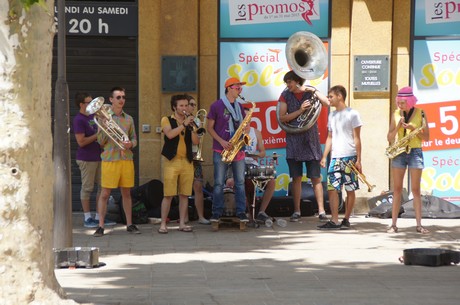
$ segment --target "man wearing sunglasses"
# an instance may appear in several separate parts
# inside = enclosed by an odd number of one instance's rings
[[[124,150],[120,149],[117,144],[104,133],[99,131],[97,138],[102,150],[101,156],[102,164],[101,162],[102,175],[101,184],[102,188],[98,206],[99,218],[99,226],[93,236],[100,237],[104,235],[104,220],[107,209],[107,203],[111,190],[119,187],[121,192],[123,208],[126,216],[127,228],[127,233],[140,234],[139,229],[132,222],[132,209],[131,188],[134,187],[134,170],[133,153],[131,149],[137,145],[137,139],[134,122],[132,117],[123,111],[126,100],[125,89],[120,87],[114,87],[111,91],[111,95],[109,99],[112,105],[110,113],[114,122],[128,135],[129,141],[123,142]]]
[[[207,117],[208,121],[207,128],[208,133],[212,136],[213,140],[214,185],[213,194],[213,202],[211,222],[218,222],[224,210],[224,191],[223,193],[227,170],[230,164],[232,169],[235,183],[234,187],[235,191],[236,215],[242,222],[248,222],[246,211],[245,176],[245,155],[244,151],[238,152],[232,162],[229,164],[223,162],[221,154],[224,149],[231,149],[231,143],[229,142],[244,120],[244,112],[243,105],[236,100],[240,95],[242,88],[246,83],[241,81],[237,78],[228,78],[225,83],[225,95],[220,99],[214,102],[211,106]]]

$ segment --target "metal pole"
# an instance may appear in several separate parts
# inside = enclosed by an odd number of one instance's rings
[[[54,194],[54,228],[53,232],[54,236],[53,243],[54,248],[60,248],[71,247],[73,243],[72,238],[72,212],[71,189],[71,174],[69,127],[69,96],[68,87],[66,79],[66,53],[65,34],[66,36],[65,4],[65,0],[57,0],[58,14],[57,55],[58,53],[57,70],[57,78],[55,86],[54,128],[53,139],[53,158],[55,171]]]

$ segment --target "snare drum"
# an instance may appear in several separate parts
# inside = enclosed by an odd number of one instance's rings
[[[246,169],[246,177],[247,179],[256,180],[267,180],[275,178],[276,171],[275,170],[273,166],[261,166],[255,167],[257,166],[253,166]]]

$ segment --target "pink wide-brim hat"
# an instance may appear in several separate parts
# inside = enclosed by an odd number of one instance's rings
[[[407,86],[409,87],[404,87],[399,90],[396,98],[396,102],[398,102],[400,100],[406,100],[406,102],[409,108],[413,108],[416,104],[417,102],[417,98],[414,96],[412,87]]]

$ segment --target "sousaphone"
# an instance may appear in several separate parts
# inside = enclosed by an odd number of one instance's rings
[[[290,36],[286,44],[285,50],[287,62],[295,74],[306,80],[311,80],[319,78],[326,72],[327,66],[327,52],[322,41],[315,35],[309,32],[303,31],[299,31]],[[313,105],[298,117],[297,124],[284,123],[279,120],[279,102],[277,106],[277,119],[280,127],[287,133],[301,133],[306,131],[314,125],[318,118],[322,108],[321,103],[314,93],[310,102]]]

